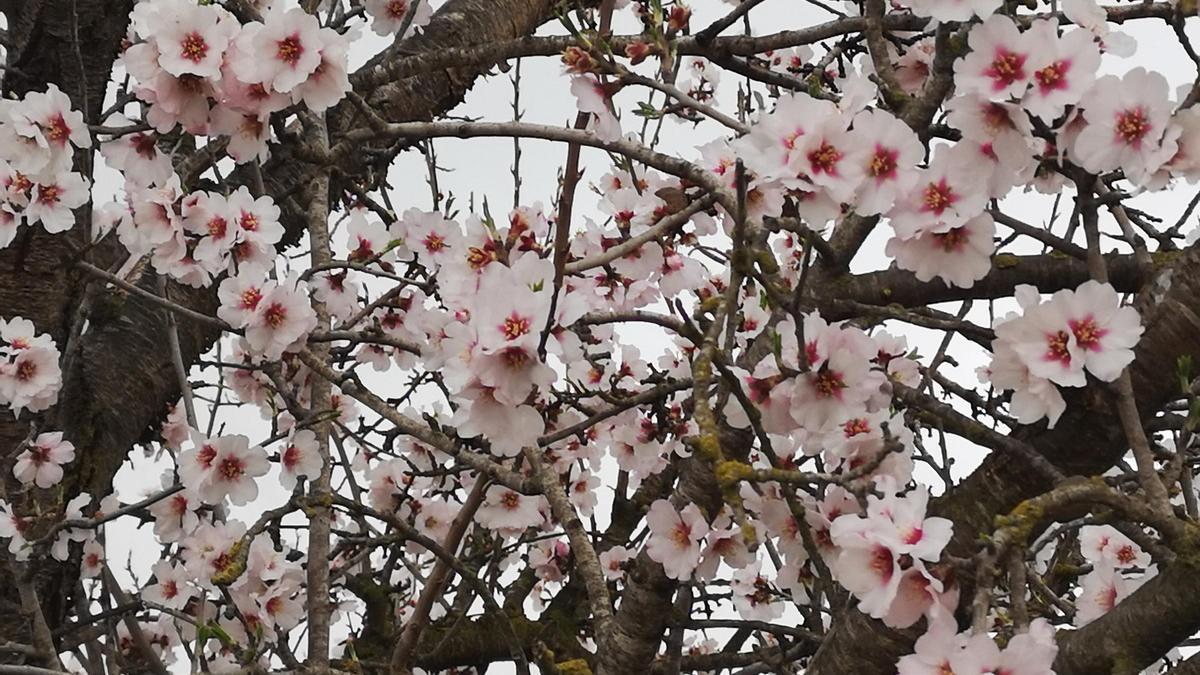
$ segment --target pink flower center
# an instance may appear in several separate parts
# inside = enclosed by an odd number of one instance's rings
[[[1131,545],[1126,544],[1119,549],[1116,554],[1116,558],[1121,564],[1126,565],[1131,564],[1136,559],[1136,555]]]
[[[691,545],[691,527],[681,519],[675,526],[672,531],[671,538],[676,545],[681,548],[689,548]]]
[[[59,201],[61,189],[56,185],[38,185],[38,201],[49,204],[55,204]]]
[[[841,374],[823,367],[817,374],[814,381],[814,387],[819,397],[826,398],[840,397],[840,391],[848,387]]]
[[[1114,130],[1118,141],[1131,146],[1137,146],[1145,136],[1149,133],[1151,126],[1143,108],[1139,106],[1118,112]]]
[[[256,288],[251,288],[242,292],[240,299],[240,309],[251,310],[256,308],[262,297],[262,294],[260,290]]]
[[[23,382],[27,382],[33,379],[37,372],[37,366],[33,361],[25,360],[18,364],[16,370],[16,380]]]
[[[295,445],[289,445],[284,452],[281,458],[283,466],[290,471],[294,470],[300,459],[300,452]]]
[[[994,58],[990,66],[985,70],[985,74],[994,81],[993,89],[999,90],[1011,85],[1016,81],[1025,77],[1024,64],[1026,58],[1025,55],[1015,53],[1001,47],[996,49]]]
[[[39,466],[49,462],[49,456],[50,448],[45,446],[35,445],[30,448],[30,460],[34,465]]]
[[[844,436],[847,438],[862,434],[869,433],[871,429],[868,421],[864,418],[856,418],[848,421],[843,425]]]
[[[217,454],[216,448],[210,444],[204,444],[197,453],[196,460],[198,464],[206,469],[210,467]],[[177,498],[178,502],[181,498]]]
[[[504,320],[501,330],[507,340],[514,340],[529,333],[531,328],[531,323],[529,319],[518,315],[515,313]]]
[[[208,222],[207,227],[208,234],[215,238],[220,239],[225,237],[227,230],[227,221],[223,218],[219,216],[213,218]]]
[[[259,223],[258,217],[254,214],[249,212],[243,211],[241,214],[240,224],[243,230],[252,232],[257,231]]]
[[[296,33],[277,42],[277,58],[281,61],[293,67],[297,64],[304,50],[300,40],[299,34]]]
[[[1065,76],[1070,66],[1070,61],[1066,60],[1059,60],[1039,70],[1034,73],[1034,78],[1037,82],[1040,90],[1044,94],[1052,90],[1066,89],[1067,81]]]
[[[407,0],[391,0],[387,6],[387,14],[394,19],[402,19],[406,16],[408,9],[408,4]]]
[[[140,156],[146,159],[152,159],[157,155],[156,138],[150,134],[135,134],[130,141],[135,152]]]
[[[194,31],[185,36],[181,44],[181,57],[194,63],[200,63],[206,56],[209,48],[203,36]]]
[[[264,312],[264,321],[269,327],[277,329],[285,323],[287,316],[287,310],[280,303],[272,303]]]
[[[218,468],[218,474],[227,480],[233,481],[238,479],[245,474],[245,464],[238,457],[227,457],[223,459]]]
[[[837,171],[837,164],[843,156],[843,153],[839,151],[836,147],[824,141],[817,149],[810,152],[807,157],[812,168],[813,173],[824,173],[828,175],[835,175]]]
[[[939,216],[956,201],[957,197],[944,178],[937,183],[929,183],[923,192],[923,210]]]
[[[891,553],[888,549],[881,547],[876,547],[873,551],[869,564],[870,568],[884,581],[890,579],[894,571],[893,559]]]
[[[961,250],[967,242],[969,233],[965,227],[958,227],[944,233],[934,233],[933,237],[937,245],[946,252],[956,252]]]
[[[507,491],[500,497],[500,504],[506,509],[510,511],[516,510],[520,506],[521,500],[520,495],[513,491]]]
[[[868,172],[874,178],[880,181],[894,177],[897,167],[898,152],[876,144],[875,152],[868,166]]]
[[[436,253],[444,250],[447,246],[445,238],[435,233],[431,233],[425,238],[424,243],[427,252],[432,253]]]
[[[1071,361],[1071,356],[1068,349],[1069,336],[1066,332],[1061,330],[1056,332],[1046,334],[1047,352],[1046,350],[1045,360],[1058,361],[1065,365],[1069,365]]]
[[[61,113],[56,113],[48,120],[48,124],[44,128],[46,138],[51,141],[60,146],[65,145],[70,135],[70,129]]]
[[[512,347],[501,351],[500,356],[505,366],[512,370],[522,369],[530,360],[530,356],[525,350],[518,347]]]
[[[1075,337],[1078,344],[1085,350],[1096,351],[1100,351],[1100,340],[1108,331],[1097,326],[1093,318],[1091,316],[1079,321],[1070,321],[1069,325]]]

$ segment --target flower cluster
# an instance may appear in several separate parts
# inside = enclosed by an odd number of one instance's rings
[[[273,264],[276,245],[285,233],[279,221],[279,209],[270,197],[255,198],[243,186],[228,196],[207,192],[182,193],[177,177],[173,176],[162,185],[142,186],[127,182],[128,208],[121,213],[115,230],[122,244],[136,257],[149,255],[155,268],[186,284],[197,287],[209,285],[215,278],[232,269],[247,273],[266,270]]]
[[[1080,551],[1092,568],[1080,581],[1080,595],[1076,603],[1077,610],[1076,618],[1081,626],[1095,620],[1109,611],[1118,603],[1155,575],[1156,570],[1152,567],[1150,557],[1134,542],[1110,525],[1082,527],[1079,534]]]
[[[263,271],[252,269],[227,278],[219,286],[218,293],[221,303],[217,315],[235,328],[244,330],[246,344],[252,354],[270,360],[277,360],[286,352],[302,348],[308,335],[317,325],[317,318],[308,296],[308,288],[305,282],[293,277],[277,281],[266,277]]]
[[[90,148],[92,140],[82,114],[72,109],[70,99],[52,83],[45,92],[30,92],[19,101],[5,100],[0,105],[0,248],[10,245],[21,226],[41,223],[46,232],[53,234],[69,230],[76,224],[73,210],[88,202],[89,183],[82,175],[71,170],[74,150]]]
[[[258,446],[250,446],[248,437],[237,435],[207,438],[194,430],[191,435],[192,447],[179,454],[179,477],[182,485],[196,494],[206,504],[221,504],[227,497],[233,505],[243,505],[254,499],[258,493],[256,479],[266,474],[269,468],[269,463],[264,449]]]
[[[898,675],[938,675],[945,673],[968,675],[991,673],[1010,673],[1024,675],[1054,675],[1053,663],[1058,651],[1052,625],[1044,619],[1037,619],[1030,623],[1026,631],[1013,636],[1002,650],[988,633],[956,633],[952,621],[935,622],[927,632],[916,642],[915,653],[902,658],[897,665]]]
[[[883,497],[869,496],[866,514],[859,515],[845,514],[833,521],[830,530],[831,540],[840,550],[831,568],[838,581],[858,599],[860,610],[896,628],[908,627],[925,615],[932,619],[952,612],[957,600],[957,590],[946,588],[941,579],[929,566],[937,562],[952,533],[952,521],[938,517],[926,517],[928,493],[923,487],[907,495],[887,494]]]
[[[19,316],[7,321],[0,319],[0,404],[8,406],[19,416],[22,410],[37,412],[47,409],[56,402],[62,383],[62,374],[59,363],[60,355],[57,347],[49,335],[37,333],[36,328],[32,322]]]
[[[1011,410],[1021,423],[1031,423],[1047,416],[1052,428],[1065,409],[1066,404],[1056,386],[1081,387],[1087,383],[1086,373],[1106,383],[1115,380],[1134,357],[1133,349],[1144,330],[1136,309],[1121,304],[1121,298],[1110,285],[1089,280],[1074,290],[1060,290],[1044,301],[1033,286],[1018,286],[1015,293],[1023,312],[1012,313],[998,320],[995,327],[996,337],[992,344],[993,354],[990,365],[981,369],[981,377],[1002,389],[1014,389]]]
[[[271,114],[301,101],[312,111],[322,111],[341,100],[349,89],[347,70],[348,39],[332,29],[321,27],[316,17],[298,8],[287,9],[277,2],[261,21],[242,24],[220,5],[177,0],[155,0],[137,4],[132,14],[130,43],[123,55],[124,65],[138,81],[137,96],[150,106],[145,118],[158,133],[166,133],[179,125],[192,134],[227,136],[227,151],[238,163],[267,157]]]

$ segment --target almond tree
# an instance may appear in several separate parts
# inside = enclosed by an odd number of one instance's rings
[[[1091,674],[1200,672],[1187,648],[1200,628],[1200,532],[1193,432],[1200,418],[1200,256],[1188,185],[1200,178],[1200,97],[1156,56],[1166,43],[1200,65],[1187,33],[1197,8],[1185,2],[1007,4],[991,0],[873,0],[787,9],[788,25],[768,24],[766,2],[475,0],[6,0],[0,132],[0,558],[0,672],[486,672],[494,665],[524,673]],[[441,190],[436,138],[513,140],[511,210]],[[478,80],[509,71],[514,95],[481,120],[454,111]],[[521,150],[536,141],[561,148],[558,184],[526,185]],[[523,122],[523,106],[549,93],[569,92],[577,104],[572,125]],[[422,155],[429,195],[395,176],[412,155]],[[520,64],[558,62],[561,77],[522,81]],[[136,473],[141,491],[113,490],[121,469]],[[689,130],[686,148],[661,140],[667,128]],[[366,32],[391,40],[372,55]],[[116,171],[116,200],[101,185]]]

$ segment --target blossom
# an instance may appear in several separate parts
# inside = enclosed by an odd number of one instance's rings
[[[1049,123],[1062,116],[1066,106],[1076,104],[1093,85],[1100,62],[1100,54],[1091,37],[1085,31],[1071,30],[1059,37],[1057,21],[1039,20],[1033,22],[1025,34],[1030,41],[1042,46],[1032,54],[1026,65],[1032,73],[1031,86],[1021,100],[1022,107],[1030,113]]]
[[[1001,320],[996,327],[997,338],[1007,343],[1020,358],[1031,374],[1065,386],[1083,386],[1086,382],[1084,369],[1103,381],[1113,381],[1134,358],[1133,349],[1144,330],[1136,309],[1121,306],[1119,296],[1110,285],[1091,280],[1081,285],[1074,291],[1067,289],[1056,292],[1048,301],[1042,302],[1035,299],[1027,302],[1022,315]],[[1018,288],[1019,293],[1037,295],[1031,287]]]
[[[1053,428],[1065,410],[1066,403],[1056,386],[1047,379],[1032,374],[1029,369],[1009,344],[1001,340],[997,340],[992,343],[994,351],[990,364],[979,369],[980,378],[1003,390],[1014,390],[1009,407],[1011,413],[1023,424],[1031,424],[1043,418],[1048,418],[1048,428]]]
[[[1031,40],[1028,34],[1021,33],[1014,21],[1006,15],[994,14],[972,28],[967,39],[972,52],[954,63],[954,79],[956,87],[963,92],[974,92],[995,100],[1005,100],[1022,96],[1029,84],[1033,74],[1027,64],[1039,43]]]
[[[877,393],[884,382],[883,374],[870,368],[870,360],[877,352],[869,337],[857,328],[828,324],[816,313],[806,318],[804,324],[805,348],[809,370],[797,376],[790,398],[790,411],[795,423],[812,432],[822,432],[827,426],[865,411],[868,400]]]
[[[761,621],[771,621],[782,616],[785,604],[779,596],[771,587],[770,581],[761,574],[760,566],[748,566],[733,572],[731,586],[733,593],[733,605],[743,619]]]
[[[188,488],[194,490],[202,501],[209,504],[220,504],[227,496],[233,505],[244,505],[259,494],[255,479],[265,474],[269,468],[265,451],[259,446],[250,447],[248,438],[239,434],[208,439],[195,433],[193,439],[194,448],[180,455],[180,480]]]
[[[154,519],[154,534],[161,542],[174,542],[191,533],[200,524],[197,512],[201,505],[198,497],[193,490],[183,489],[175,492],[149,506],[148,510]],[[183,462],[183,453],[180,453],[180,461]]]
[[[62,465],[69,463],[75,459],[75,447],[71,442],[63,440],[63,432],[49,432],[39,434],[29,446],[18,456],[13,468],[14,476],[24,484],[34,483],[41,488],[49,488],[62,480],[63,474]]]
[[[24,408],[36,412],[50,407],[56,400],[62,384],[62,375],[59,363],[59,353],[53,342],[43,335],[32,338],[32,330],[20,336],[12,335],[13,325],[24,320],[17,317],[6,326],[0,323],[0,339],[9,342],[8,349],[0,348],[0,353],[4,358],[0,359],[0,403],[9,405],[17,416]]]
[[[1148,183],[1150,176],[1176,153],[1176,141],[1167,133],[1172,110],[1168,82],[1162,74],[1135,67],[1120,78],[1110,75],[1100,78],[1092,89],[1080,102],[1087,124],[1075,139],[1070,154],[1088,172],[1099,173],[1120,168],[1130,180],[1137,184]]]
[[[947,285],[968,288],[988,274],[991,267],[991,256],[995,248],[993,240],[995,229],[992,217],[985,212],[946,232],[923,232],[909,239],[894,237],[888,242],[885,251],[895,258],[898,267],[914,272],[919,281],[928,281],[935,277],[941,278]]]
[[[217,6],[205,5],[183,4],[168,16],[161,12],[151,28],[154,42],[159,51],[158,64],[173,76],[192,75],[215,79],[219,79],[224,52],[239,28],[237,21]]]
[[[868,513],[863,516],[845,514],[833,521],[829,535],[840,551],[830,566],[837,580],[859,599],[860,610],[874,617],[892,621],[889,626],[905,628],[921,616],[920,609],[929,605],[926,593],[900,595],[901,587],[907,576],[918,574],[925,578],[916,587],[941,592],[943,583],[927,571],[926,563],[937,561],[952,532],[952,522],[943,518],[924,516],[929,494],[924,488],[903,497],[889,495],[884,497],[868,496]],[[904,607],[905,603],[918,606],[913,608]]]
[[[660,499],[652,504],[646,517],[650,533],[646,543],[645,551],[652,560],[661,564],[667,577],[681,581],[688,580],[699,563],[701,555],[700,543],[708,534],[709,528],[703,514],[695,504],[688,504],[679,512],[668,500]]]
[[[279,359],[285,351],[293,350],[301,345],[309,332],[317,327],[317,317],[307,297],[307,284],[292,277],[266,289],[245,326],[245,337],[251,350],[269,360]]]
[[[80,573],[83,578],[94,578],[99,577],[105,564],[104,549],[102,544],[96,539],[90,539],[84,543],[82,548],[81,565]]]
[[[1080,595],[1076,602],[1076,613],[1075,618],[1079,626],[1088,624],[1112,610],[1117,604],[1141,585],[1123,577],[1109,562],[1097,565],[1080,580]]]
[[[982,177],[977,169],[977,161],[965,143],[952,146],[938,146],[927,169],[922,170],[914,189],[900,199],[888,215],[898,237],[906,240],[924,232],[945,232],[961,225],[983,212],[987,199]]]
[[[1095,566],[1111,566],[1119,568],[1138,567],[1145,568],[1150,565],[1151,559],[1137,544],[1110,525],[1099,525],[1097,526],[1086,526],[1080,529],[1080,549],[1085,558]]]
[[[623,546],[618,545],[604,551],[599,554],[599,559],[605,578],[609,580],[616,580],[621,579],[624,575],[624,566],[628,561],[632,559],[634,554]]]
[[[321,62],[322,39],[319,21],[299,7],[283,11],[272,11],[263,22],[244,25],[237,39],[237,54],[232,64],[235,74],[244,82],[258,82],[280,93],[290,92],[314,73]]]
[[[283,487],[289,490],[295,488],[298,476],[302,476],[312,479],[319,475],[323,465],[322,459],[318,451],[318,445],[315,433],[307,428],[294,433],[280,454],[280,479]]]
[[[67,172],[39,180],[33,188],[33,197],[24,214],[29,223],[41,222],[46,231],[53,234],[63,232],[72,228],[75,222],[73,210],[87,203],[90,195],[88,181],[79,174],[72,172]]]
[[[855,116],[851,132],[851,161],[857,164],[863,176],[853,210],[861,215],[874,215],[888,210],[900,196],[912,189],[918,177],[915,167],[924,155],[924,150],[913,130],[888,112],[880,110],[866,110]]]
[[[395,35],[396,39],[402,39],[412,34],[415,30],[428,24],[432,16],[432,12],[428,0],[366,0],[364,6],[367,13],[372,19],[371,29],[382,37],[396,34],[404,25],[405,29],[404,35]]]
[[[530,527],[540,524],[544,519],[540,509],[543,498],[524,495],[503,485],[492,485],[487,490],[484,500],[477,513],[476,520],[485,527],[504,533],[518,533]]]
[[[148,586],[142,591],[142,597],[147,601],[173,609],[183,609],[196,592],[190,585],[190,579],[183,566],[162,559],[152,567],[151,571],[155,579],[155,583]]]
[[[308,78],[292,91],[292,97],[295,102],[302,101],[311,111],[318,112],[324,111],[344,98],[351,88],[348,72],[348,54],[350,46],[349,39],[331,28],[322,28],[319,35],[322,46],[320,52],[320,62]],[[420,3],[425,5],[425,0]]]
[[[571,78],[571,92],[576,98],[577,106],[580,111],[591,115],[589,127],[601,141],[613,141],[619,139],[621,135],[620,125],[611,108],[610,94],[602,82],[592,75],[579,75]]]

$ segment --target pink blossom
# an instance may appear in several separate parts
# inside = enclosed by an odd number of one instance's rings
[[[1001,14],[994,14],[972,28],[967,39],[972,52],[954,63],[954,77],[956,88],[963,92],[974,92],[991,99],[1000,101],[1021,97],[1030,83],[1033,73],[1027,64],[1040,44],[1031,40],[1028,34],[1022,34],[1011,18]]]
[[[604,551],[599,554],[599,560],[606,579],[611,580],[618,580],[624,577],[624,567],[626,563],[634,557],[633,553],[624,547],[618,545]]]
[[[947,285],[968,288],[987,275],[991,267],[991,256],[995,248],[994,240],[995,228],[991,215],[984,213],[944,232],[923,232],[909,239],[894,237],[887,243],[886,253],[894,257],[899,268],[914,272],[919,281],[929,281],[936,276],[944,281]]]
[[[264,24],[254,23],[244,25],[237,39],[237,53],[232,65],[236,75],[244,82],[260,82],[277,92],[288,93],[312,75],[321,62],[321,50],[324,46],[318,19],[299,8],[273,11],[266,16]]]
[[[1097,70],[1100,64],[1100,54],[1091,37],[1085,31],[1075,30],[1066,32],[1060,38],[1056,21],[1039,20],[1033,22],[1025,35],[1032,41],[1043,46],[1031,55],[1028,66],[1033,74],[1031,86],[1022,99],[1022,106],[1030,113],[1049,123],[1062,116],[1066,106],[1076,104],[1095,82]]]
[[[1152,559],[1137,544],[1110,525],[1099,525],[1097,526],[1086,526],[1080,529],[1080,549],[1085,558],[1095,566],[1113,566],[1117,568],[1139,567],[1144,569],[1150,565]]]
[[[142,592],[142,596],[145,601],[162,605],[171,609],[184,609],[189,601],[196,596],[196,592],[191,585],[191,580],[183,566],[164,560],[160,560],[150,569],[155,578],[155,583],[146,587]]]
[[[667,576],[680,581],[688,580],[700,561],[701,551],[700,544],[709,532],[708,524],[699,508],[694,504],[688,504],[680,512],[667,500],[660,499],[652,504],[646,517],[650,534],[647,540],[645,551],[652,560],[661,564]]]
[[[84,543],[82,550],[80,574],[84,578],[96,578],[100,575],[105,565],[105,558],[103,545],[95,539],[90,539]]]
[[[269,360],[279,359],[285,351],[294,350],[302,345],[309,332],[316,328],[317,318],[307,296],[307,284],[292,277],[267,288],[245,326],[245,336],[251,350]]]
[[[481,525],[504,534],[518,534],[528,528],[542,523],[544,519],[540,509],[544,498],[524,495],[502,485],[493,485],[486,491],[484,501],[477,513],[476,520]]]
[[[1152,174],[1175,154],[1176,142],[1167,132],[1172,110],[1167,80],[1159,73],[1136,67],[1121,78],[1110,75],[1100,78],[1092,89],[1080,102],[1087,125],[1079,134],[1072,147],[1072,157],[1086,170],[1097,174],[1119,168],[1136,184],[1146,183]]]
[[[160,13],[153,25],[149,27],[154,41],[160,53],[158,61],[162,68],[174,76],[193,75],[219,80],[223,54],[238,29],[238,23],[234,18],[218,6],[184,4],[169,16]]]
[[[914,169],[925,153],[915,132],[900,120],[883,110],[867,110],[855,116],[851,132],[852,160],[858,165],[863,177],[854,208],[861,215],[874,215],[889,210],[898,198],[913,188],[919,176]]]
[[[33,197],[24,214],[29,223],[41,222],[46,231],[53,234],[67,231],[75,225],[75,217],[72,211],[87,203],[90,196],[88,181],[79,174],[72,172],[68,172],[40,179],[33,188]]]
[[[366,0],[364,4],[367,14],[372,18],[371,29],[380,36],[391,36],[396,33],[395,40],[403,39],[429,23],[432,13],[428,0]],[[407,19],[408,23],[404,35],[396,34],[405,23]]]
[[[889,214],[892,225],[898,237],[908,239],[925,232],[944,232],[962,225],[983,212],[987,199],[977,167],[977,161],[967,146],[961,144],[953,146],[938,146],[928,168],[923,170],[913,190],[903,196]]]
[[[322,460],[318,452],[318,446],[315,433],[307,428],[294,433],[280,453],[280,480],[284,488],[290,490],[294,488],[298,477],[303,476],[311,479],[315,478],[320,474],[323,464]]]
[[[62,465],[69,463],[75,459],[75,447],[71,442],[63,440],[63,432],[48,432],[40,434],[18,457],[13,469],[14,476],[24,484],[34,483],[41,488],[49,488],[62,480],[63,474]]]

